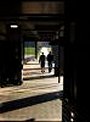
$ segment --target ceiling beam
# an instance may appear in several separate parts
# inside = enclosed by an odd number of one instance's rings
[[[47,21],[53,21],[51,22],[56,21],[64,21],[64,14],[16,14],[14,15],[4,16],[0,16],[0,21],[34,21],[32,22],[37,21],[44,21],[42,22]]]

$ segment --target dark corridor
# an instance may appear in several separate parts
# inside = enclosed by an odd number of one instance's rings
[[[83,1],[79,3],[79,1],[77,0],[68,0],[70,1],[62,0],[46,0],[39,1],[41,0],[35,0],[31,1],[27,0],[14,1],[12,2],[9,0],[6,2],[4,0],[0,2],[0,56],[2,56],[0,59],[0,86],[4,85],[11,82],[12,80],[14,85],[19,85],[23,84],[21,75],[22,69],[22,63],[24,58],[23,55],[23,44],[24,40],[35,40],[35,42],[40,41],[45,41],[49,40],[51,45],[55,48],[54,53],[56,54],[54,55],[59,54],[58,61],[60,57],[61,51],[59,52],[55,51],[57,46],[59,46],[59,48],[64,48],[64,55],[63,53],[64,59],[63,71],[64,77],[63,105],[62,114],[62,121],[65,122],[88,122],[89,116],[89,99],[88,101],[89,95],[88,96],[89,90],[89,64],[90,60],[89,55],[90,50],[89,45],[90,36],[89,31],[90,26],[89,17],[89,5],[87,1]],[[61,62],[57,62],[56,68],[57,70],[55,71],[59,71],[60,66]],[[7,25],[18,25],[19,28],[12,28]]]

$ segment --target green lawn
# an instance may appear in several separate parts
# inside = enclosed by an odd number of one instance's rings
[[[35,48],[33,47],[25,47],[24,50],[25,51],[25,55],[35,55]]]

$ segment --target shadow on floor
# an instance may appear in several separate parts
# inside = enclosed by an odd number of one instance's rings
[[[42,76],[38,76],[30,77],[32,76],[24,78],[23,79],[24,81],[27,80],[40,79],[48,78],[55,77],[57,76],[50,74],[52,75],[50,75],[46,76],[48,75]]]
[[[34,96],[26,98],[14,100],[6,102],[3,102],[1,107],[0,108],[0,113],[2,113],[15,110],[29,106],[31,106],[42,103],[53,100],[62,98],[63,94],[63,92],[61,91],[59,92],[47,93],[45,94]]]
[[[9,121],[11,120],[4,121],[6,120],[2,121],[4,120],[0,121],[1,122],[31,122],[35,122],[35,119],[33,118],[26,120],[20,120],[22,121],[18,120],[20,121],[16,120],[16,121],[15,120]]]
[[[1,122],[62,122],[60,121],[35,121],[35,119],[31,118],[33,119],[30,119],[22,121],[9,121],[11,120],[7,121],[0,121]]]

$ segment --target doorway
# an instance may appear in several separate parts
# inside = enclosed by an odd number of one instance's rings
[[[36,78],[43,76],[43,77],[48,76],[53,76],[54,74],[54,67],[55,65],[53,60],[53,62],[52,66],[53,65],[52,69],[53,68],[51,73],[49,75],[48,71],[48,67],[47,56],[52,49],[51,44],[50,46],[49,41],[36,41],[38,42],[32,41],[25,41],[24,44],[24,63],[23,68],[24,72],[23,74],[23,78],[33,78],[31,77]],[[39,58],[42,53],[43,51],[45,55],[45,72],[43,75],[41,72],[41,66],[40,68]],[[27,76],[24,75],[28,74],[27,75]]]

